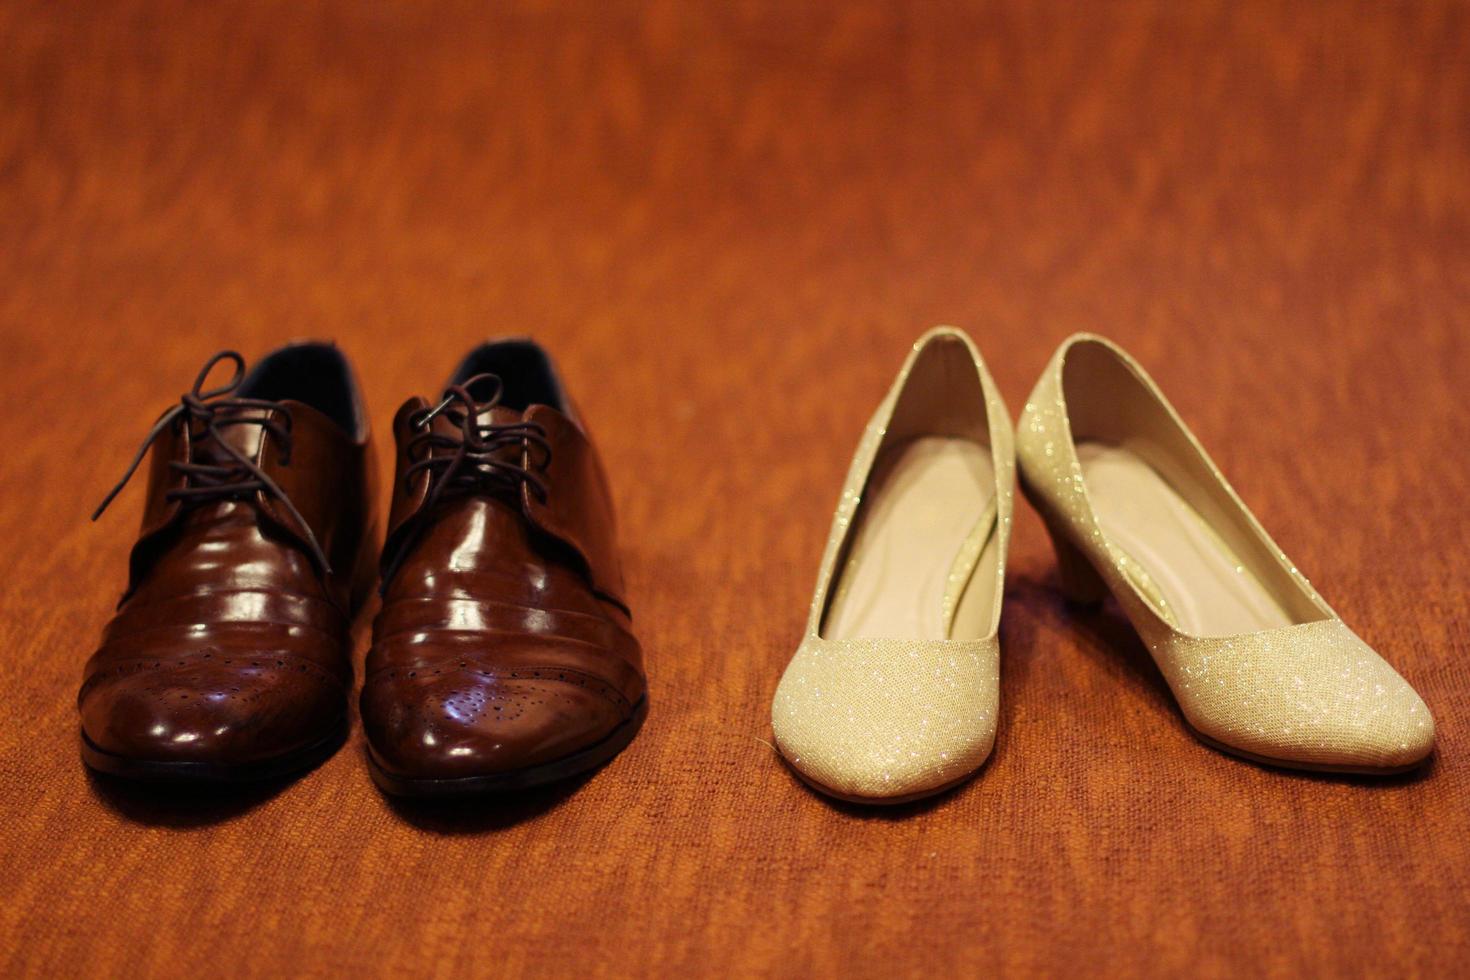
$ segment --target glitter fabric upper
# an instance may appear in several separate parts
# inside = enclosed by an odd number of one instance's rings
[[[843,488],[824,553],[803,640],[778,686],[772,709],[773,730],[781,753],[806,779],[841,797],[876,800],[912,797],[943,788],[976,770],[990,754],[995,738],[999,691],[999,611],[1013,507],[1014,466],[1013,437],[1009,415],[970,338],[951,328],[936,328],[920,338],[861,438]],[[996,477],[996,525],[1000,562],[995,584],[994,613],[987,635],[974,639],[925,640],[898,637],[832,640],[819,635],[833,577],[895,407],[919,358],[934,344],[957,344],[967,348],[980,382]],[[960,557],[951,576],[968,580],[980,550],[957,540]],[[953,588],[946,595],[946,615],[950,614]]]
[[[1078,334],[1062,345],[1046,369],[1023,410],[1016,438],[1023,486],[1054,535],[1081,553],[1115,596],[1154,657],[1189,723],[1204,736],[1238,752],[1283,764],[1349,770],[1391,770],[1413,765],[1432,751],[1435,727],[1430,712],[1410,685],[1339,619],[1254,519],[1143,370],[1125,352],[1100,337]],[[1110,351],[1142,383],[1193,452],[1284,571],[1290,587],[1302,590],[1302,603],[1318,611],[1318,617],[1281,628],[1221,637],[1193,637],[1176,628],[1173,616],[1143,570],[1103,534],[1094,513],[1076,453],[1064,390],[1064,367],[1068,354],[1082,344]]]

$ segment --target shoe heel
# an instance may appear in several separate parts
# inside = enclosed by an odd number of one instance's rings
[[[1099,603],[1105,599],[1108,593],[1108,587],[1085,556],[1076,548],[1064,534],[1055,528],[1049,520],[1043,520],[1056,555],[1060,582],[1060,589],[1066,599],[1074,603],[1092,605]]]

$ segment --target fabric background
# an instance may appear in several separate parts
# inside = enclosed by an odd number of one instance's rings
[[[1435,974],[1470,969],[1470,710],[1466,579],[1470,342],[1470,11],[1463,3],[842,4],[158,4],[8,3],[0,7],[0,523],[6,566],[0,585],[0,974],[899,975],[972,973]],[[635,620],[649,655],[653,712],[630,751],[585,784],[498,804],[438,810],[387,802],[368,781],[360,737],[302,780],[238,797],[171,800],[90,781],[77,760],[74,687],[123,580],[140,494],[132,488],[98,526],[85,520],[150,423],[220,345],[255,355],[292,336],[336,337],[360,366],[379,438],[403,397],[432,393],[471,342],[510,333],[532,333],[554,350],[598,440],[614,485]],[[1417,777],[1374,782],[1269,771],[1204,748],[1189,735],[1155,668],[1114,610],[1082,615],[1063,606],[1038,520],[1019,504],[1002,635],[1001,717],[996,752],[977,780],[938,800],[889,812],[834,805],[802,787],[767,745],[771,692],[797,643],[842,473],[865,421],[915,336],[937,321],[971,330],[1014,413],[1058,340],[1084,327],[1112,335],[1149,368],[1266,526],[1345,618],[1421,691],[1440,723],[1439,761]]]

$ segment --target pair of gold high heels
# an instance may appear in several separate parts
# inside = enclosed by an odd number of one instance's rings
[[[920,338],[865,431],[850,467],[825,550],[804,638],[777,688],[771,717],[779,750],[799,775],[825,793],[859,802],[897,803],[937,793],[967,778],[987,759],[994,744],[999,702],[999,625],[1017,460],[1024,494],[1042,517],[1055,546],[1063,591],[1073,600],[1094,603],[1111,591],[1154,657],[1192,730],[1209,744],[1255,761],[1297,768],[1382,775],[1420,765],[1433,749],[1435,723],[1412,686],[1349,629],[1266,534],[1140,365],[1101,336],[1075,335],[1058,348],[1032,393],[1016,430],[972,340],[961,331],[939,327]]]

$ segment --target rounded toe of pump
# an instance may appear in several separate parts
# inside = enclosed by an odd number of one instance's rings
[[[882,640],[805,644],[782,678],[772,704],[772,726],[779,751],[795,771],[815,788],[839,798],[859,802],[900,802],[942,791],[969,776],[988,758],[995,740],[998,693],[993,654],[974,645],[939,643],[918,644]]]
[[[1435,727],[1431,712],[1413,688],[1384,659],[1340,622],[1309,623],[1249,637],[1213,641],[1220,648],[1205,655],[1189,654],[1186,668],[1172,670],[1170,680],[1190,724],[1210,741],[1259,760],[1291,767],[1371,774],[1401,772],[1421,764],[1434,751]]]

